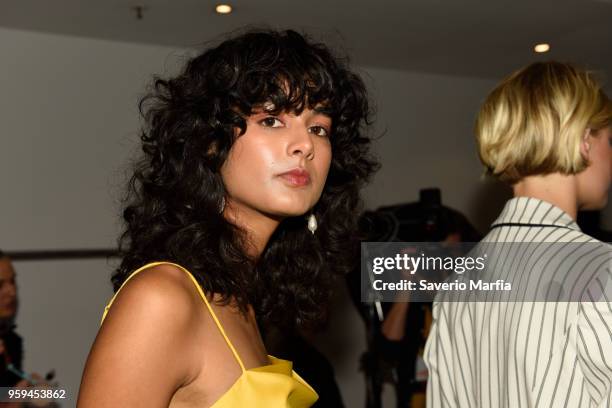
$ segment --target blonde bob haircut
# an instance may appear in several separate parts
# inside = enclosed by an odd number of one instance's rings
[[[554,62],[538,62],[515,72],[505,79],[489,94],[478,115],[475,129],[480,159],[486,167],[487,173],[512,184],[527,176],[552,173],[577,174],[589,164],[581,154],[579,145],[589,130],[594,132],[610,125],[612,117],[612,104],[592,74],[569,64]]]

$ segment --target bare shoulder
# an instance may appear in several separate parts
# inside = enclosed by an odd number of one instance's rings
[[[189,316],[191,309],[198,300],[199,296],[194,284],[186,273],[176,266],[169,264],[160,264],[141,271],[126,282],[119,292],[109,311],[109,317],[118,314],[117,310],[122,310],[127,307],[143,309],[144,314],[147,310],[159,313],[173,315],[175,319]]]
[[[197,377],[200,367],[193,362],[201,361],[196,333],[201,316],[198,312],[201,308],[198,292],[188,275],[177,267],[163,264],[140,272],[127,281],[112,304],[96,338],[86,364],[79,395],[79,407],[95,406],[100,407],[123,405],[130,406],[167,406],[175,391]]]
[[[201,300],[195,286],[187,274],[176,266],[165,264],[161,264],[142,271],[128,280],[118,293],[107,314],[98,336],[102,341],[122,342],[125,337],[136,339],[140,337],[144,339],[153,336],[161,336],[168,337],[174,343],[186,342],[193,338],[194,330],[201,319]],[[184,347],[188,344],[169,344],[168,346]],[[153,344],[149,340],[146,344]]]

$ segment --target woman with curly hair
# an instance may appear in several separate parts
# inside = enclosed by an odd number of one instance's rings
[[[331,278],[352,269],[357,248],[356,221],[360,206],[359,189],[378,166],[369,154],[370,139],[363,134],[370,115],[364,83],[323,45],[309,40],[294,31],[251,31],[226,41],[189,61],[182,74],[170,80],[156,79],[152,93],[140,103],[146,125],[141,137],[144,156],[131,180],[128,204],[124,212],[126,228],[121,240],[122,261],[112,279],[116,293],[108,306],[85,368],[78,401],[78,407],[310,407],[317,399],[316,392],[293,371],[290,362],[267,355],[257,323],[273,323],[286,328],[311,327],[325,318]]]

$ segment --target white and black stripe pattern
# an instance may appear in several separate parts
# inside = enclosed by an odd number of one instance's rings
[[[571,243],[571,261],[585,285],[581,302],[539,302],[514,299],[510,301],[434,302],[432,328],[426,345],[424,358],[429,369],[427,407],[464,407],[516,408],[527,407],[612,407],[612,317],[610,245],[600,243],[582,232],[572,218],[560,209],[544,201],[522,197],[510,200],[484,240],[482,246],[504,242]],[[522,254],[511,253],[498,255],[491,267],[503,274],[525,274],[526,279],[538,278],[534,264],[547,266],[567,254],[558,251],[566,245],[557,245],[555,251],[544,245],[541,251]]]

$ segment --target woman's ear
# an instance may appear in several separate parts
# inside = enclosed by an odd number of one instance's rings
[[[583,158],[587,161],[588,161],[590,154],[590,142],[589,138],[591,135],[591,129],[587,128],[585,131],[583,138],[581,139],[580,146],[580,152]]]

